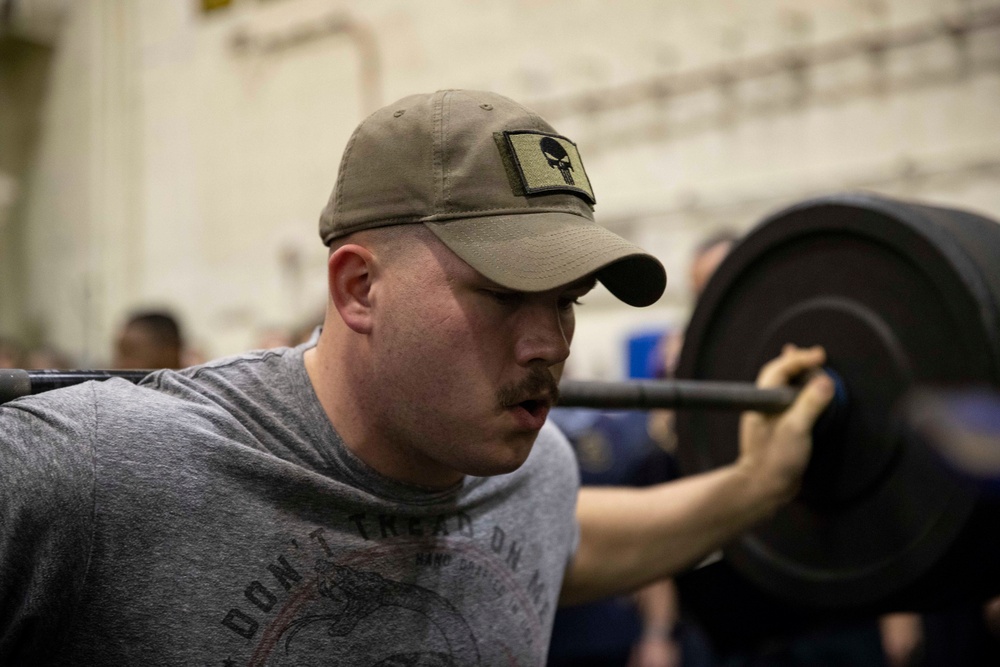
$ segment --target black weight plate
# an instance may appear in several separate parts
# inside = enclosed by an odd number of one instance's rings
[[[974,493],[944,471],[931,452],[902,436],[893,421],[894,404],[915,384],[1000,384],[1000,340],[997,311],[999,285],[989,262],[1000,255],[1000,225],[968,214],[895,201],[869,195],[839,195],[807,201],[773,215],[754,228],[730,254],[710,281],[692,317],[677,370],[680,378],[753,381],[762,364],[779,354],[783,343],[825,346],[830,366],[843,380],[850,398],[841,430],[818,437],[799,497],[725,550],[727,558],[743,575],[769,591],[799,605],[830,608],[866,605],[904,589],[941,559],[958,536],[978,501]],[[688,473],[710,469],[736,459],[738,416],[690,412],[677,414],[682,463]]]

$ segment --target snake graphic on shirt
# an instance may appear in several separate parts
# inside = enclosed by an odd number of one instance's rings
[[[359,624],[374,613],[393,606],[425,616],[446,640],[448,653],[438,651],[396,653],[374,664],[381,667],[429,667],[459,665],[480,665],[480,654],[476,641],[467,623],[451,603],[433,591],[420,586],[390,580],[374,572],[360,570],[321,560],[316,567],[319,578],[317,589],[319,595],[335,604],[338,611],[306,616],[289,624],[282,632],[286,653],[292,651],[298,634],[306,628],[318,624],[326,624],[326,635],[337,638],[349,637]],[[387,628],[386,632],[398,637],[398,628]]]

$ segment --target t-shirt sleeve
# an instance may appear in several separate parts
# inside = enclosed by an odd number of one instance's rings
[[[40,396],[24,398],[0,406],[0,664],[37,664],[47,647],[63,630],[83,586],[89,554],[94,505],[93,496],[94,478],[93,449],[94,416],[93,391],[88,388],[75,388]]]

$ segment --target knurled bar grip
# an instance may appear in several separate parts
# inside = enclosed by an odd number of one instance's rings
[[[18,369],[0,369],[0,403],[6,402],[22,396],[31,394],[32,385],[30,377],[27,371]]]
[[[690,408],[728,410],[750,410],[768,413],[782,412],[792,404],[799,392],[799,388],[785,387],[762,389],[752,383],[692,380],[636,380],[620,382],[568,381],[561,382],[559,405],[566,407],[580,407],[616,409]]]
[[[92,380],[104,380],[114,377],[119,377],[134,382],[138,382],[152,371],[146,370],[38,370],[0,369],[0,404],[20,397],[69,386]]]

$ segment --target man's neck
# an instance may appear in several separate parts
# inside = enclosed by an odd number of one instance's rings
[[[378,394],[364,387],[362,378],[353,378],[343,370],[349,367],[347,360],[330,359],[321,337],[318,344],[304,353],[305,368],[325,414],[348,449],[361,460],[382,475],[395,481],[426,489],[439,490],[449,488],[461,482],[464,476],[457,471],[446,469],[420,454],[401,447],[395,442],[390,442],[369,416],[378,414],[378,410],[364,402],[364,397]]]

